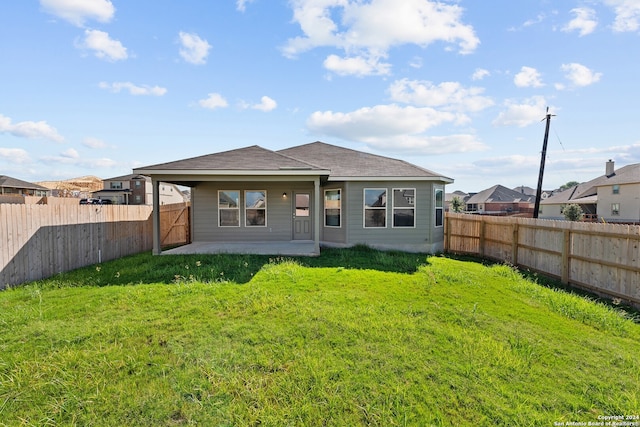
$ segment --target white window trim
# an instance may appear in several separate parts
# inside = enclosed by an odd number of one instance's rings
[[[363,188],[363,228],[368,229],[380,229],[387,228],[388,220],[387,221],[388,215],[387,208],[388,202],[388,188]],[[366,202],[366,191],[368,190],[384,191],[387,193],[386,198],[387,196],[387,200],[384,207],[367,207]],[[381,210],[385,212],[385,221],[384,226],[366,226],[366,214],[367,210]]]
[[[267,219],[268,221],[267,209],[268,205],[267,204],[267,190],[244,190],[244,217],[245,227],[253,228],[256,227],[267,227]],[[253,192],[263,192],[265,196],[265,204],[264,208],[248,208],[246,205],[247,197],[247,193],[251,193]],[[265,211],[265,225],[252,225],[247,223],[247,210],[251,209],[259,210],[261,209]]]
[[[445,199],[445,194],[444,189],[440,188],[435,188],[434,191],[433,205],[434,207],[434,215],[433,222],[434,228],[439,228],[444,227],[445,217],[444,219],[445,211],[444,213]],[[442,223],[441,225],[437,225],[437,213],[438,209],[442,211]],[[440,207],[437,206],[437,192],[439,192],[439,190],[442,194],[442,206]]]
[[[620,203],[612,203],[611,206],[611,215],[614,216],[619,216],[620,214]],[[615,210],[614,211],[614,206],[617,206],[617,209]]]
[[[332,189],[324,189],[323,208],[323,223],[324,227],[329,228],[335,228],[337,229],[342,228],[342,209],[343,211],[342,202],[342,188],[334,188]],[[327,192],[331,192],[332,191],[338,191],[340,196],[339,199],[340,204],[339,211],[339,221],[340,225],[336,226],[331,225],[327,225],[327,221],[326,220],[327,216],[327,212],[326,199]]]
[[[417,192],[416,188],[406,188],[393,188],[391,194],[392,201],[391,222],[391,227],[401,229],[409,229],[417,227],[417,215],[416,206]],[[413,209],[413,226],[395,226],[394,222],[395,214],[395,209]],[[413,199],[413,207],[406,207],[402,206],[398,207],[395,206],[395,190],[400,191],[413,190],[414,194]]]
[[[241,190],[218,190],[217,197],[218,219],[218,227],[223,228],[239,228],[241,225],[240,209],[242,200],[238,200],[237,204],[237,208],[222,208],[220,205],[220,193],[225,192],[238,192],[238,198],[240,199],[241,194]],[[238,225],[221,225],[221,218],[220,211],[223,210],[238,210]]]

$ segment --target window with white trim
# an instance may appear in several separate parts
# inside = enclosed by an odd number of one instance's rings
[[[341,189],[333,189],[331,190],[324,190],[324,206],[325,226],[330,227],[341,227]]]
[[[218,193],[219,227],[240,227],[240,192],[236,190],[219,190]]]
[[[393,189],[393,227],[415,227],[415,188],[409,189]]]
[[[434,204],[435,210],[435,227],[442,227],[444,222],[444,189],[435,189],[435,200]]]
[[[364,191],[364,228],[385,228],[386,224],[387,188],[382,188],[370,189],[366,188]]]
[[[620,213],[620,204],[618,203],[612,203],[611,206],[611,214],[614,215],[619,215]]]
[[[267,198],[267,191],[251,191],[247,190],[245,193],[245,224],[247,227],[260,226],[266,226]]]
[[[620,185],[616,184],[612,186],[612,194],[619,194],[620,190]]]

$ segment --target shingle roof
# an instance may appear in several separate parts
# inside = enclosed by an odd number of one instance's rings
[[[535,198],[534,196],[529,196],[520,192],[512,190],[501,185],[495,185],[478,193],[470,197],[466,202],[468,204],[491,203],[496,203],[503,202],[507,203],[522,202],[533,202]]]
[[[370,178],[379,177],[406,177],[410,178],[425,177],[437,177],[449,182],[453,181],[452,179],[404,161],[341,147],[321,142],[315,142],[277,151],[281,153],[299,159],[321,165],[331,170],[331,176],[339,178],[348,177],[366,177]]]
[[[275,152],[255,145],[249,147],[237,149],[190,158],[171,162],[148,166],[135,169],[138,173],[143,173],[147,170],[185,170],[208,171],[218,170],[243,171],[268,171],[288,169],[323,170],[319,167],[287,156],[281,153]]]
[[[49,189],[40,185],[24,181],[4,175],[0,175],[0,187],[10,188],[29,189],[47,191],[49,191]]]
[[[541,204],[559,204],[571,202],[584,203],[596,203],[592,196],[597,196],[597,187],[607,185],[636,183],[640,183],[640,163],[625,166],[615,171],[612,176],[602,175],[592,180],[570,188],[554,195],[541,202]],[[587,199],[589,197],[592,199]]]
[[[175,172],[182,171],[212,173],[251,171],[259,173],[276,171],[284,173],[288,171],[300,171],[315,172],[335,178],[364,177],[369,178],[417,178],[436,179],[453,183],[452,179],[404,161],[340,147],[320,142],[315,142],[277,151],[272,151],[255,145],[248,147],[171,162],[137,168],[133,172],[142,174]]]

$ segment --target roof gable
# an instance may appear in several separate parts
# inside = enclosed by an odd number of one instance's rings
[[[254,145],[249,147],[237,149],[190,158],[136,169],[139,173],[143,173],[147,170],[188,170],[208,172],[216,170],[227,171],[263,171],[286,170],[316,170],[320,171],[323,169],[309,163],[289,157],[283,154]]]
[[[469,204],[492,203],[506,203],[527,202],[531,203],[535,200],[534,196],[530,196],[508,188],[501,185],[495,185],[478,193],[470,197],[466,202]]]
[[[452,182],[453,180],[431,171],[401,160],[345,148],[317,141],[315,142],[281,150],[277,152],[308,162],[312,162],[331,170],[331,177],[341,179],[352,177],[382,178],[387,177],[427,178],[439,178],[447,182]]]

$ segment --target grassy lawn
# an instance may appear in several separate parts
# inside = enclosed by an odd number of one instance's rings
[[[143,254],[78,270],[0,294],[0,425],[163,426],[190,425],[223,426],[483,425],[548,426],[564,422],[597,422],[599,416],[640,416],[640,326],[624,312],[567,292],[535,284],[507,266],[404,253],[382,253],[364,248],[323,251],[321,257],[302,259],[217,255],[153,257]]]

